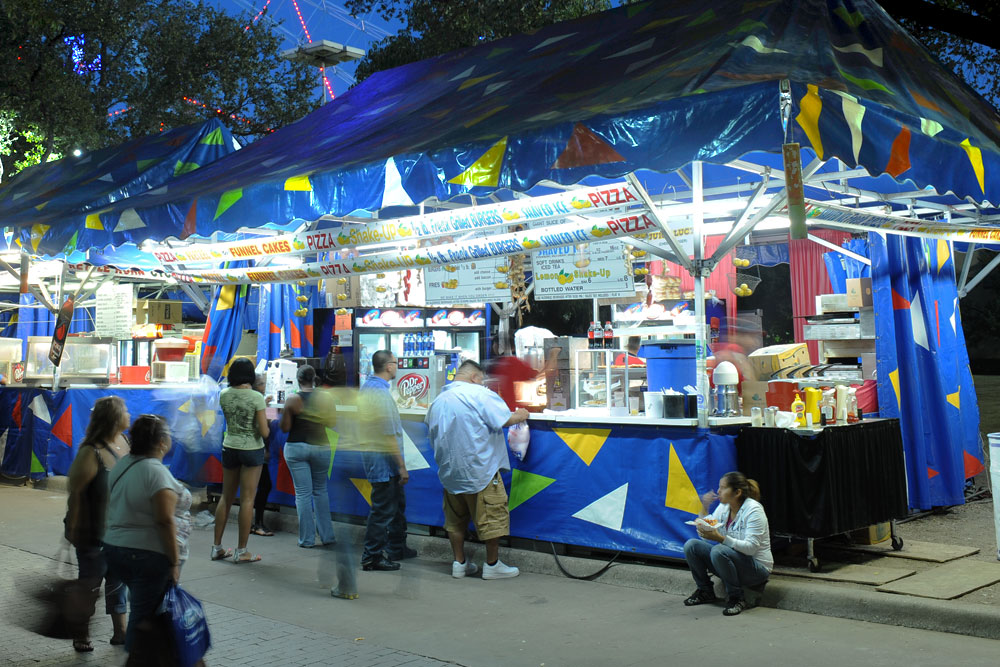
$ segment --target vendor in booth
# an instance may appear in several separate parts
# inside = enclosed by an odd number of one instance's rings
[[[511,354],[496,356],[488,363],[489,385],[505,402],[510,410],[514,411],[518,408],[515,389],[515,382],[526,382],[544,376],[556,367],[561,347],[552,347],[549,351],[544,367],[540,370],[535,370],[531,365]],[[499,353],[498,339],[494,339],[493,350],[495,355]],[[508,344],[508,350],[514,347]]]
[[[630,336],[627,341],[627,351],[617,355],[613,363],[614,366],[645,366],[647,361],[637,355],[640,347],[640,337],[636,336]]]

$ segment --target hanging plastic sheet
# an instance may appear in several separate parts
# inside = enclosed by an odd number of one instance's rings
[[[258,330],[258,360],[269,360],[278,358],[286,347],[294,357],[313,357],[313,310],[321,305],[321,298],[316,285],[300,286],[296,284],[262,285],[259,292]],[[295,314],[304,310],[304,314]]]
[[[910,507],[921,509],[964,503],[964,480],[984,470],[979,434],[979,411],[967,355],[955,283],[954,254],[949,242],[869,234],[873,284],[873,298],[877,339],[877,372],[880,415],[900,418],[906,451],[907,478]]]
[[[846,293],[846,280],[871,276],[871,266],[846,255],[834,251],[823,254],[833,293]],[[845,249],[864,257],[868,257],[868,241],[864,239],[851,239],[841,244]]]
[[[246,285],[226,285],[214,289],[212,305],[208,316],[204,335],[201,362],[201,372],[216,380],[220,379],[223,371],[237,349],[243,334],[244,312],[246,310],[250,286]],[[226,265],[242,265],[246,262],[233,262]]]

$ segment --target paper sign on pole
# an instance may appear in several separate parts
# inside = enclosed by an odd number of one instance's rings
[[[98,288],[96,295],[95,320],[95,334],[99,337],[109,337],[119,340],[130,340],[133,317],[134,286],[130,283],[122,284],[106,283]]]

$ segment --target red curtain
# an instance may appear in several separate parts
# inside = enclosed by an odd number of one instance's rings
[[[824,256],[831,249],[807,239],[799,240],[789,240],[790,275],[795,342],[803,342],[803,333],[804,317],[816,314],[815,299],[816,295],[831,293],[832,289],[826,270]],[[811,229],[809,233],[839,246],[850,238],[850,233],[840,231]],[[808,342],[811,363],[818,364],[818,346],[816,342]]]

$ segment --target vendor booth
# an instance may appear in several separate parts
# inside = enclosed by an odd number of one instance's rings
[[[731,468],[767,472],[757,430],[802,454],[793,440],[887,442],[879,457],[839,456],[838,475],[817,480],[820,526],[782,520],[789,533],[810,537],[899,518],[910,508],[960,503],[962,481],[982,466],[976,404],[957,304],[953,242],[1000,235],[985,211],[1000,197],[1000,117],[970,89],[946,72],[872,1],[780,0],[740,5],[702,0],[629,6],[379,73],[300,121],[151,191],[94,209],[81,218],[102,228],[104,243],[141,242],[189,297],[212,302],[198,368],[214,378],[235,354],[256,292],[257,361],[275,360],[286,345],[300,358],[319,358],[323,346],[351,358],[357,375],[376,347],[391,347],[416,378],[398,391],[404,420],[408,520],[441,526],[441,490],[423,422],[424,408],[459,357],[486,358],[491,320],[514,317],[532,289],[537,300],[590,299],[616,299],[611,348],[592,351],[582,331],[567,337],[544,390],[567,399],[530,417],[531,446],[508,478],[513,536],[677,558],[705,493]],[[745,356],[738,373],[708,359],[736,336],[736,302],[753,291],[747,242],[753,230],[789,229],[795,308],[817,328],[812,358],[808,346]],[[49,395],[8,399],[23,421],[8,426],[4,465],[25,454],[9,435],[31,438],[42,473],[71,455],[79,433],[55,427],[65,391],[56,381]],[[754,408],[778,407],[766,397],[788,389],[778,382],[795,382],[793,392],[839,386],[826,429],[817,421],[754,426]],[[219,423],[208,388],[187,427],[197,443],[174,451],[187,482],[210,481],[219,450]],[[870,268],[870,302],[817,309],[834,287],[810,273],[829,251]],[[365,515],[370,499],[358,452],[335,446],[329,489],[333,511]],[[18,218],[20,246],[48,254],[63,251],[76,223],[70,219],[33,230]],[[878,409],[855,425],[846,386],[866,377],[877,385]],[[797,499],[792,475],[762,478],[765,506]],[[275,501],[293,502],[290,477],[280,455],[271,457]],[[850,363],[836,341],[856,331],[867,347]],[[878,469],[893,481],[890,487],[858,483],[852,474]],[[642,363],[630,363],[625,341],[642,338]],[[333,324],[322,325],[311,316],[319,308],[333,309]],[[850,234],[860,234],[863,248],[842,248]],[[759,396],[746,383],[764,383]]]

